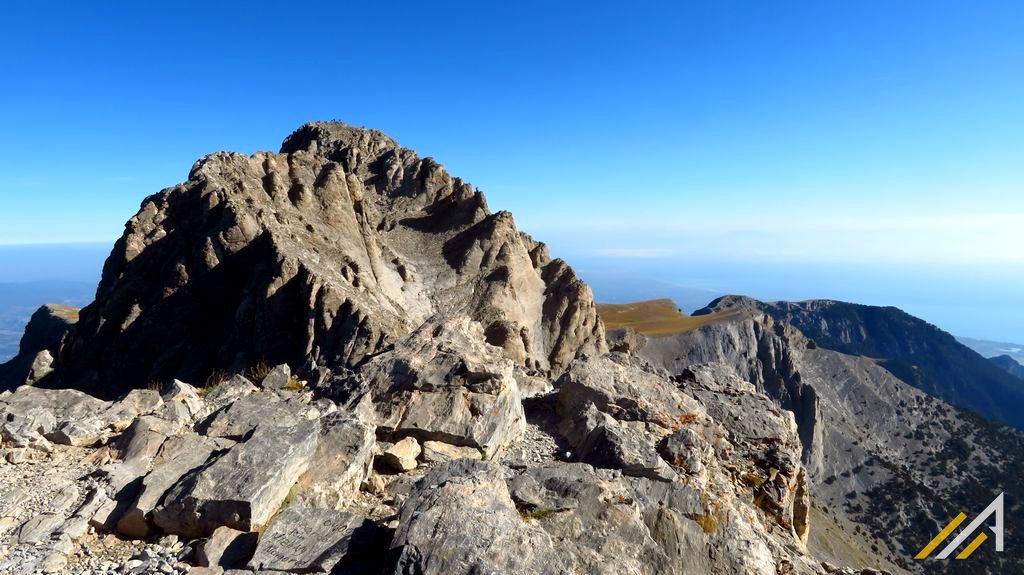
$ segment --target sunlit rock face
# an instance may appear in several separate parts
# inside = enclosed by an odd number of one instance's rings
[[[217,371],[233,372],[260,362],[292,364],[307,378],[349,368],[388,347],[435,315],[463,314],[483,324],[487,340],[526,371],[557,375],[581,352],[599,353],[607,349],[590,290],[562,260],[551,260],[545,245],[518,231],[509,212],[490,213],[483,194],[429,158],[421,158],[382,133],[332,122],[305,125],[285,140],[280,153],[216,153],[197,161],[186,182],[147,198],[107,260],[95,303],[82,310],[81,321],[57,361],[61,383],[108,396],[176,377],[201,383]]]

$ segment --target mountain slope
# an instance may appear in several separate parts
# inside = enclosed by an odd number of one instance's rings
[[[777,320],[786,322],[798,328],[818,346],[848,354],[869,357],[903,381],[953,405],[973,411],[991,420],[1024,429],[1024,384],[959,342],[951,335],[924,321],[895,308],[870,306],[827,300],[800,302],[758,303],[759,307]]]
[[[994,364],[1001,369],[1019,378],[1024,379],[1024,366],[1019,363],[1012,357],[1008,355],[1002,355],[988,359]]]
[[[895,565],[910,571],[972,573],[1016,572],[1024,568],[1022,544],[1008,540],[1008,550],[999,556],[989,551],[965,564],[938,561],[916,562],[911,558],[958,512],[977,513],[1000,492],[1006,490],[1008,522],[1022,517],[1021,494],[1017,492],[1017,474],[1024,470],[1024,434],[951,406],[898,379],[871,358],[825,349],[792,325],[763,311],[769,304],[733,297],[714,302],[703,313],[733,313],[728,319],[670,335],[645,337],[635,352],[653,364],[667,369],[680,381],[699,380],[710,365],[720,365],[750,382],[794,415],[808,472],[812,506],[820,510],[827,521],[811,522],[810,546],[818,556],[865,567]]]

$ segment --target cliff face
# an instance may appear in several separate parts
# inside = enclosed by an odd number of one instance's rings
[[[1024,429],[1024,386],[1020,381],[956,340],[953,336],[922,320],[895,308],[870,306],[827,300],[815,300],[803,302],[782,302],[762,304],[760,308],[776,319],[793,325],[821,347],[848,354],[876,358],[881,366],[903,381],[929,394],[961,408],[973,411],[991,420]]]
[[[463,313],[484,324],[487,339],[526,371],[558,374],[579,352],[600,353],[606,350],[590,290],[563,261],[550,259],[546,246],[518,231],[508,212],[491,213],[482,194],[429,158],[423,159],[380,132],[325,122],[302,127],[285,141],[280,153],[217,153],[198,161],[184,183],[147,198],[107,260],[95,302],[81,311],[81,320],[57,361],[60,383],[108,396],[176,377],[202,382],[216,372],[235,372],[259,363],[288,363],[313,380],[353,366],[389,347],[433,315]]]
[[[1024,470],[1024,434],[956,408],[897,378],[878,359],[826,349],[789,322],[776,318],[765,309],[788,304],[767,304],[746,298],[728,297],[717,300],[698,314],[718,317],[693,330],[666,336],[632,338],[636,354],[666,369],[681,381],[688,381],[709,362],[747,379],[793,415],[799,430],[803,460],[808,470],[812,506],[822,513],[812,514],[809,548],[823,557],[846,563],[933,572],[963,572],[964,566],[939,562],[921,563],[910,560],[954,515],[967,508],[980,510],[1000,492],[1014,489],[1015,475]],[[1019,571],[1021,554],[1010,552],[1010,542],[1005,553],[975,558],[969,572],[989,573]],[[829,326],[828,316],[817,318],[808,310],[801,321],[814,326]],[[851,321],[842,328],[846,334],[870,330]],[[1008,517],[1019,517],[1022,508],[1017,503],[1007,508]]]

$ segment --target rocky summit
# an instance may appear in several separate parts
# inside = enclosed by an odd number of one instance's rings
[[[390,574],[666,574],[822,575],[893,572],[915,567],[897,560],[901,542],[880,543],[885,514],[867,504],[885,505],[903,476],[922,494],[927,482],[899,465],[899,457],[954,457],[951,450],[927,450],[914,434],[887,450],[868,440],[907,429],[889,419],[860,427],[853,420],[858,399],[896,393],[883,406],[936,417],[922,433],[941,443],[965,436],[987,458],[1019,436],[963,425],[954,412],[866,362],[816,350],[797,328],[762,315],[722,313],[691,324],[684,334],[611,334],[612,352],[590,291],[565,262],[550,257],[545,246],[518,231],[510,214],[489,212],[482,193],[379,132],[332,122],[305,125],[286,139],[280,153],[216,153],[197,162],[186,182],[147,198],[107,260],[94,302],[80,311],[43,309],[29,326],[18,359],[3,369],[11,388],[0,397],[0,573]],[[844,464],[880,465],[877,479],[858,486]],[[911,499],[902,502],[894,533],[907,536]],[[842,500],[847,488],[874,494]],[[946,510],[930,508],[926,529]],[[869,375],[837,380],[837,373]]]
[[[203,383],[214,374],[238,372],[258,363],[287,364],[312,381],[332,377],[387,349],[430,318],[461,313],[482,324],[488,341],[526,371],[557,376],[579,352],[602,353],[605,345],[590,290],[562,260],[552,260],[545,245],[518,231],[509,212],[490,213],[483,195],[470,184],[448,174],[440,164],[402,147],[382,132],[333,123],[306,124],[286,139],[279,153],[216,153],[196,162],[186,182],[147,198],[106,261],[94,303],[83,309],[78,324],[60,352],[57,385],[76,387],[111,399],[128,390],[176,378]]]

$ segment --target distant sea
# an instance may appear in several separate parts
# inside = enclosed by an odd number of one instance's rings
[[[613,303],[670,297],[688,314],[724,294],[742,294],[765,300],[833,299],[873,305],[894,305],[960,337],[1000,342],[1024,342],[1024,269],[994,266],[952,267],[947,265],[885,266],[764,262],[717,262],[664,258],[597,257],[558,253],[573,265],[592,288],[598,301]],[[104,261],[113,243],[35,246],[0,246],[0,362],[14,356],[24,327],[32,312],[44,303],[65,303],[81,307],[92,300]]]

